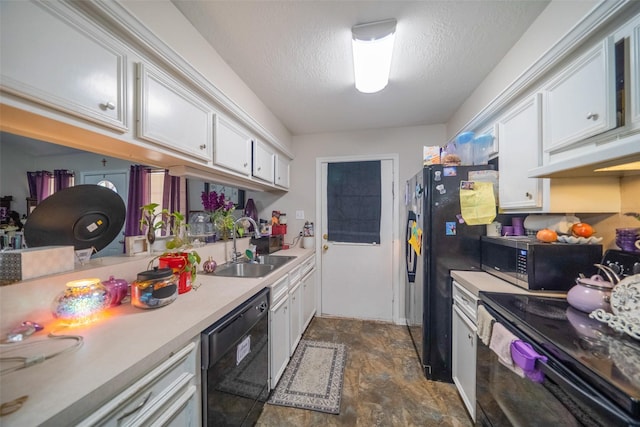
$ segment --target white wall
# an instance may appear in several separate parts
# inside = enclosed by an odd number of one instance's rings
[[[286,243],[291,243],[303,226],[304,220],[295,220],[296,210],[304,210],[306,220],[315,222],[316,202],[316,159],[320,157],[333,157],[380,154],[397,154],[399,158],[399,194],[395,197],[400,206],[397,235],[402,237],[406,212],[404,204],[404,183],[422,168],[422,154],[424,145],[441,145],[445,140],[445,125],[435,125],[337,133],[318,134],[294,136],[293,145],[295,160],[291,166],[291,187],[289,193],[281,194],[248,192],[246,197],[252,197],[255,201],[261,218],[268,218],[272,210],[279,210],[287,213],[288,221]],[[394,272],[393,288],[396,299],[393,306],[394,320],[400,323],[404,318],[404,290],[398,272]],[[403,259],[399,259],[400,269]]]
[[[460,132],[469,121],[488,105],[522,74],[528,69],[544,54],[549,50],[583,18],[600,1],[594,0],[568,1],[560,0],[553,0],[549,4],[518,41],[458,110],[450,119],[447,124],[447,136],[449,140]]]
[[[191,24],[169,0],[155,0],[151,1],[121,1],[120,3],[165,43],[185,59],[217,88],[238,105],[250,116],[270,132],[282,145],[291,150],[291,134],[280,121],[263,103],[255,94],[235,73],[213,48],[195,29]]]
[[[404,196],[404,182],[420,169],[422,164],[422,151],[424,145],[441,145],[445,140],[445,125],[435,125],[348,132],[293,136],[293,151],[295,158],[291,166],[291,188],[287,194],[247,192],[247,198],[252,197],[256,203],[261,218],[269,218],[272,210],[279,210],[287,213],[288,222],[286,242],[291,242],[304,225],[304,220],[295,220],[295,210],[304,210],[306,220],[315,222],[316,196],[315,192],[316,184],[316,158],[325,157],[382,154],[398,154],[399,160],[400,195],[397,200],[402,200]],[[405,217],[402,203],[401,205],[401,218]]]

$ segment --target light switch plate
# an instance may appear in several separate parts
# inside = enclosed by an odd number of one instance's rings
[[[299,220],[303,220],[304,218],[304,211],[302,210],[296,210],[296,219]]]

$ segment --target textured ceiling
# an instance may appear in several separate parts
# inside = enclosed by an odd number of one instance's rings
[[[445,123],[501,59],[546,6],[547,1],[233,1],[172,0],[175,5],[210,43],[240,77],[294,135],[311,133]],[[398,22],[389,86],[377,94],[360,94],[354,88],[350,38],[352,25],[395,17]]]

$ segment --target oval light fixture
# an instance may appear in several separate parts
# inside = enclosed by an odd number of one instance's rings
[[[357,90],[363,93],[375,93],[385,88],[388,83],[396,29],[397,19],[387,19],[385,20],[356,25],[352,27],[352,44],[354,64],[355,85]]]

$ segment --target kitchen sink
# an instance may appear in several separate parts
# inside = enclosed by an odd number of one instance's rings
[[[296,258],[296,256],[284,256],[262,255],[257,256],[257,261],[259,265],[271,265],[278,268],[292,260]]]
[[[213,275],[217,276],[228,277],[256,278],[265,276],[275,270],[275,266],[267,264],[256,264],[244,262],[240,262],[238,263],[228,263],[218,267]]]
[[[232,262],[219,266],[213,274],[214,276],[229,277],[252,278],[262,277],[265,276],[284,265],[297,257],[293,256],[282,256],[260,255],[257,259],[258,263],[251,263],[246,260],[234,263]]]

